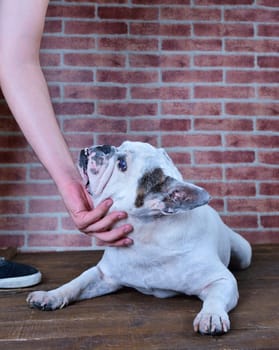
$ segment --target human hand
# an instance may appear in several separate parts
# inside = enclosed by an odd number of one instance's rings
[[[96,239],[96,244],[100,246],[113,246],[117,247],[122,246],[130,246],[133,242],[131,238],[127,237],[127,234],[133,230],[132,225],[126,224],[114,228],[114,225],[119,221],[126,218],[127,214],[121,211],[116,211],[109,213],[108,212],[113,203],[112,199],[107,199],[94,208],[92,201],[87,191],[81,183],[77,181],[73,181],[68,184],[64,184],[62,188],[60,187],[59,189],[65,204],[77,228],[82,232],[89,235],[93,235]]]

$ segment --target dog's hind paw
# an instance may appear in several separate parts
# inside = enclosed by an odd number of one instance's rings
[[[51,292],[40,291],[36,291],[29,294],[26,301],[31,308],[35,308],[39,309],[43,311],[51,311],[56,309],[60,309],[67,305],[69,301],[65,300],[62,296],[59,296]]]
[[[202,334],[209,335],[221,335],[228,332],[230,328],[230,323],[228,315],[225,311],[219,314],[212,313],[208,313],[201,311],[196,317],[193,324],[195,332],[198,332]]]

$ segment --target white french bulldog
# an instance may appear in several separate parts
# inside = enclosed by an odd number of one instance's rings
[[[198,296],[203,302],[202,308],[194,320],[194,330],[204,334],[221,334],[227,332],[230,328],[228,312],[237,305],[238,297],[237,281],[227,267],[231,261],[238,268],[247,268],[251,260],[251,247],[247,241],[224,224],[217,213],[207,204],[210,198],[207,192],[201,188],[186,182],[163,149],[157,149],[146,143],[125,141],[119,148],[105,145],[87,148],[81,151],[79,164],[80,170],[95,204],[109,197],[113,198],[114,206],[110,209],[125,210],[128,214],[128,221],[135,228],[130,235],[134,242],[133,246],[116,248],[107,247],[100,262],[70,282],[56,289],[47,292],[41,291],[30,293],[27,300],[30,306],[45,310],[52,310],[63,307],[72,302],[111,293],[125,286],[132,287],[143,293],[163,298],[173,296],[179,293]]]

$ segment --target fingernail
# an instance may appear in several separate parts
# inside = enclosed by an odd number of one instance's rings
[[[133,244],[133,240],[129,239],[125,239],[124,244],[125,246],[129,246]]]
[[[113,203],[111,199],[110,200],[109,198],[105,200],[105,203],[106,207],[110,207]]]
[[[128,233],[132,231],[132,227],[128,225],[126,227],[125,225],[124,232],[127,233]]]

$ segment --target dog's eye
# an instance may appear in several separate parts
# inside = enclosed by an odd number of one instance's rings
[[[127,163],[125,158],[124,157],[120,157],[118,160],[118,169],[119,167],[120,171],[125,172],[127,169]]]

